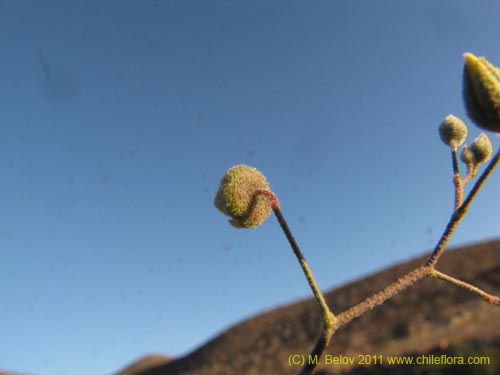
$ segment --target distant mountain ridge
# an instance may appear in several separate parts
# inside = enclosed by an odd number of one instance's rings
[[[485,302],[476,295],[441,280],[425,278],[388,301],[342,328],[334,335],[326,353],[333,355],[401,355],[407,353],[426,353],[440,348],[445,349],[454,343],[469,342],[500,342],[500,308]],[[185,356],[134,374],[120,372],[116,375],[295,375],[300,368],[289,366],[288,359],[291,354],[308,354],[320,329],[320,319],[315,301],[311,298],[260,314],[230,328],[200,347]],[[500,295],[500,239],[447,250],[436,267],[440,270],[467,281],[493,294]],[[347,284],[328,292],[325,297],[333,312],[339,312],[359,302],[423,263],[427,255],[392,267]],[[349,373],[355,366],[343,365],[325,365],[318,368],[318,375]]]

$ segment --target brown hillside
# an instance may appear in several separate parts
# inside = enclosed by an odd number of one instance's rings
[[[486,303],[477,296],[440,280],[424,279],[395,297],[339,330],[334,336],[326,352],[334,356],[389,355],[432,353],[441,353],[444,349],[449,356],[463,353],[464,347],[474,355],[489,355],[493,363],[486,368],[472,367],[456,369],[451,365],[441,370],[434,366],[426,373],[421,367],[396,366],[388,367],[368,366],[355,369],[348,365],[324,365],[318,368],[317,375],[329,375],[347,373],[359,375],[444,374],[500,374],[500,308]],[[175,360],[159,355],[144,356],[115,375],[289,375],[297,373],[299,367],[289,367],[288,360],[289,354],[308,354],[319,330],[319,317],[316,305],[311,298],[258,315],[232,327],[186,356]],[[438,264],[438,269],[472,283],[493,294],[500,295],[500,239],[447,251]],[[425,261],[425,256],[393,267],[330,291],[325,297],[334,312],[339,312],[359,302]],[[0,375],[17,375],[21,374],[0,371]]]
[[[146,355],[135,361],[125,368],[118,373],[121,375],[134,375],[139,373],[143,373],[148,370],[170,362],[174,359],[161,355]]]
[[[486,303],[476,295],[440,280],[424,279],[395,297],[339,330],[334,336],[326,352],[335,355],[346,355],[355,356],[368,354],[385,355],[398,355],[408,353],[427,353],[438,348],[447,349],[450,344],[464,342],[500,342],[500,308]],[[138,375],[279,375],[296,374],[299,368],[288,366],[289,354],[307,354],[319,332],[320,322],[317,307],[312,299],[308,299],[261,314],[232,327],[186,356],[133,374]],[[437,268],[442,271],[470,282],[493,294],[500,294],[500,240],[465,247],[445,252]],[[326,298],[333,311],[339,312],[359,302],[425,261],[425,256],[385,270],[328,292]],[[317,373],[328,374],[346,373],[353,368],[348,365],[323,365]],[[133,375],[122,372],[117,375]]]

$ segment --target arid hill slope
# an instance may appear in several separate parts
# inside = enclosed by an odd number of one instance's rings
[[[408,353],[428,353],[439,348],[446,349],[450,344],[464,342],[500,342],[500,307],[488,304],[476,295],[441,280],[426,278],[338,331],[334,336],[326,352],[335,355],[398,355]],[[315,340],[320,328],[320,322],[317,307],[312,299],[308,299],[258,315],[232,327],[184,357],[133,374],[134,375],[281,375],[296,374],[299,367],[290,367],[287,360],[291,354],[307,354]],[[446,251],[439,263],[437,269],[472,283],[493,294],[500,295],[500,239]],[[425,256],[395,266],[328,292],[326,296],[328,304],[334,312],[339,312],[359,302],[424,262]],[[327,374],[348,373],[353,367],[349,365],[323,365],[318,373]],[[132,375],[129,371],[118,375]]]
[[[492,364],[486,368],[462,367],[458,369],[448,366],[441,370],[434,366],[427,373],[420,367],[393,366],[384,368],[373,366],[359,368],[349,365],[337,365],[325,364],[317,370],[316,375],[351,374],[361,375],[390,374],[442,374],[500,374],[500,307],[488,304],[476,295],[440,280],[424,279],[395,297],[339,330],[334,336],[326,353],[337,356],[381,355],[385,356],[417,353],[436,353],[440,350],[451,350],[452,356],[466,347],[474,354],[486,352],[491,356]],[[232,327],[184,357],[173,359],[160,355],[147,355],[125,367],[115,375],[295,375],[299,368],[289,366],[288,359],[291,354],[307,355],[321,327],[317,307],[311,298],[258,315]],[[446,251],[439,263],[437,269],[472,283],[493,294],[500,295],[500,239]],[[326,296],[327,302],[334,312],[340,312],[364,299],[425,261],[423,257],[387,269],[330,291]],[[0,375],[11,375],[15,374],[0,371]]]

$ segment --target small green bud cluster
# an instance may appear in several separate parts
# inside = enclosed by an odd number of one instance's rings
[[[493,150],[491,142],[489,138],[485,133],[481,133],[470,145],[464,145],[460,154],[460,159],[471,168],[477,168],[480,164],[484,163],[490,159]],[[457,147],[463,144],[468,133],[467,127],[463,121],[450,113],[442,122],[439,127],[439,135],[444,144],[450,147],[456,152]]]
[[[262,192],[268,192],[272,194],[270,187],[264,175],[255,168],[244,165],[236,165],[229,169],[221,180],[220,186],[215,198],[214,204],[220,211],[231,218],[230,224],[237,228],[253,228],[262,224],[270,214],[272,207],[273,200]]]
[[[500,70],[487,61],[484,57],[477,57],[470,53],[464,53],[465,61],[463,79],[463,95],[465,107],[469,116],[480,128],[500,134]],[[491,141],[485,133],[481,133],[470,145],[464,145],[460,154],[460,160],[467,165],[468,172],[463,181],[464,183],[476,175],[478,167],[490,159],[493,151]],[[467,136],[467,127],[462,120],[452,115],[448,115],[439,126],[439,134],[442,141],[452,149],[454,160],[456,160],[456,152],[458,147],[463,144]],[[456,175],[459,172],[454,167]]]

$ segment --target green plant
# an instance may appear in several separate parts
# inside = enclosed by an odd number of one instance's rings
[[[477,176],[479,167],[488,161],[492,154],[492,145],[487,135],[483,133],[468,146],[462,148],[460,159],[466,164],[467,172],[463,177],[460,173],[458,159],[458,147],[462,145],[467,135],[467,128],[464,122],[453,115],[448,115],[439,126],[439,133],[442,140],[451,150],[455,199],[453,212],[434,250],[426,262],[362,302],[342,312],[335,314],[330,310],[298,245],[294,238],[282,213],[278,199],[270,188],[264,175],[256,169],[245,165],[238,165],[229,169],[222,180],[215,199],[215,206],[226,215],[231,217],[230,223],[237,228],[253,228],[263,223],[272,209],[303,271],[321,311],[322,329],[309,355],[313,357],[321,355],[337,329],[400,292],[425,277],[441,279],[473,292],[491,304],[500,305],[500,298],[489,294],[475,286],[446,274],[436,269],[436,265],[452,235],[486,180],[500,161],[500,148],[495,154],[464,199],[464,186]],[[500,71],[488,62],[485,58],[466,53],[465,58],[463,93],[466,109],[472,120],[482,129],[500,133]],[[317,362],[305,362],[298,375],[312,374]]]

